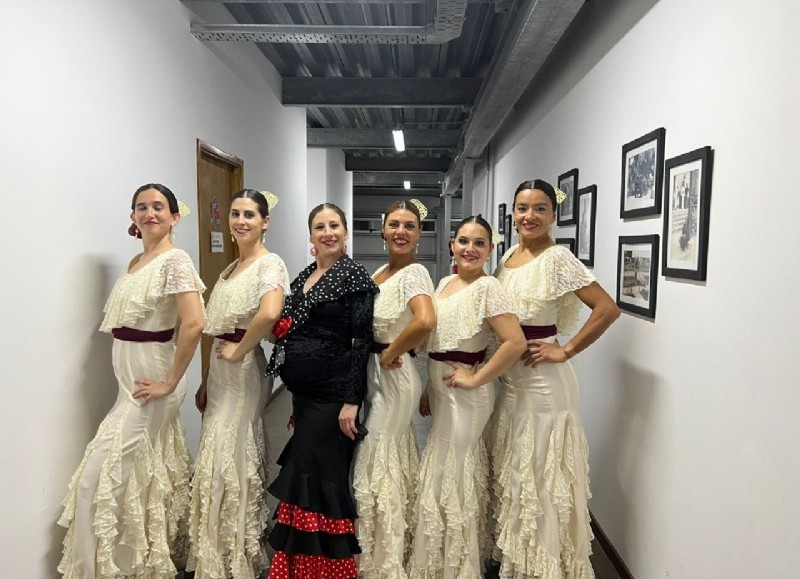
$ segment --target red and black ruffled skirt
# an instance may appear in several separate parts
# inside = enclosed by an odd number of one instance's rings
[[[338,417],[342,407],[341,403],[318,402],[295,395],[293,403],[294,411],[294,433],[278,459],[281,471],[269,488],[269,492],[279,500],[275,525],[269,537],[269,543],[275,551],[268,579],[355,579],[358,575],[354,555],[360,553],[354,526],[356,511],[351,494],[349,476],[354,447],[354,443],[343,435],[339,428]]]

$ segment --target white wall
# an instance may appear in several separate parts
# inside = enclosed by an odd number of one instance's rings
[[[5,218],[0,233],[4,247],[5,282],[0,287],[0,316],[4,323],[0,420],[3,441],[0,462],[4,467],[1,500],[0,557],[5,577],[54,578],[64,532],[56,524],[67,483],[96,427],[115,399],[116,385],[110,365],[111,337],[97,332],[104,301],[116,276],[141,246],[126,235],[131,195],[138,185],[151,181],[163,182],[196,211],[177,228],[177,244],[198,259],[195,138],[200,138],[244,160],[246,185],[275,191],[282,199],[273,216],[269,243],[295,273],[305,263],[302,248],[291,241],[305,221],[305,110],[282,108],[279,102],[280,77],[254,46],[234,43],[215,45],[200,43],[189,32],[190,13],[174,0],[119,0],[62,2],[35,0],[5,4],[0,25],[0,76],[4,83],[0,95],[0,156],[3,160],[2,197]],[[196,358],[188,373],[190,393],[183,407],[191,443],[195,446],[200,423],[191,398],[199,380],[199,362]]]
[[[345,171],[345,157],[343,151],[336,149],[330,149],[308,148],[307,153],[307,177],[308,187],[306,215],[316,206],[324,202],[336,204],[346,215],[349,226],[352,230],[353,217],[352,172]],[[352,231],[347,244],[348,255],[353,256]],[[307,258],[307,263],[311,262],[310,254]],[[310,249],[310,245],[306,243],[306,247]]]
[[[541,177],[553,182],[559,173],[578,166],[581,186],[598,185],[597,235],[594,273],[610,294],[615,294],[617,236],[662,232],[661,217],[623,222],[619,217],[621,145],[660,126],[666,127],[666,158],[709,144],[715,149],[707,283],[658,279],[657,319],[651,322],[625,313],[601,340],[573,361],[582,380],[582,409],[591,451],[593,511],[636,578],[715,578],[796,577],[800,562],[799,437],[800,376],[800,307],[797,297],[796,219],[800,206],[793,184],[800,131],[800,44],[793,24],[800,20],[800,6],[791,0],[756,2],[661,0],[657,2],[589,2],[551,62],[493,146],[496,165],[491,215],[523,179]]]

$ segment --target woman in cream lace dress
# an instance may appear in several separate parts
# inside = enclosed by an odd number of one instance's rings
[[[144,252],[135,258],[116,283],[105,306],[105,317],[99,330],[114,334],[112,361],[118,384],[118,398],[100,426],[71,482],[60,523],[68,528],[59,570],[66,578],[83,579],[130,577],[147,578],[173,577],[178,571],[170,557],[180,558],[189,504],[189,456],[178,411],[187,391],[184,373],[196,349],[204,323],[201,293],[205,289],[187,253],[172,246],[170,232],[180,219],[178,204],[173,194],[163,185],[149,184],[138,189],[133,198],[131,234],[143,239]],[[181,321],[176,346],[172,339],[177,320]]]
[[[434,298],[437,314],[437,324],[429,342],[428,386],[420,406],[424,414],[429,409],[433,416],[433,423],[421,462],[419,491],[414,510],[414,534],[413,547],[408,564],[408,575],[413,579],[477,579],[483,576],[483,565],[487,541],[486,516],[488,473],[481,435],[494,407],[495,387],[493,381],[519,358],[525,347],[524,337],[508,300],[496,279],[485,275],[483,269],[493,247],[491,227],[479,216],[465,219],[458,226],[451,244],[459,274],[446,277],[440,283]],[[482,365],[492,330],[498,335],[500,346],[488,362]]]
[[[556,192],[546,181],[523,182],[514,194],[513,217],[521,242],[506,253],[495,274],[511,300],[529,344],[523,356],[503,375],[503,389],[494,421],[492,457],[493,461],[496,546],[494,556],[500,563],[500,577],[506,579],[591,579],[594,575],[589,559],[591,536],[587,503],[589,497],[587,448],[578,412],[578,384],[569,359],[592,344],[619,315],[618,308],[585,267],[566,248],[556,245],[549,236],[549,228],[555,220]],[[556,334],[570,332],[576,324],[582,302],[593,309],[590,317],[577,334],[562,347],[556,341]]]
[[[271,330],[280,313],[289,284],[286,268],[281,258],[267,251],[262,239],[269,225],[269,202],[261,192],[245,189],[233,195],[229,219],[230,230],[238,245],[240,257],[222,272],[209,300],[205,333],[215,337],[208,376],[196,397],[199,409],[204,412],[200,444],[192,485],[192,501],[190,525],[191,551],[188,569],[196,571],[195,579],[251,579],[259,576],[268,565],[264,537],[268,522],[265,490],[268,460],[261,416],[268,394],[262,384],[266,362],[260,342]]]
[[[411,421],[412,413],[418,406],[421,393],[420,378],[413,364],[414,348],[426,340],[435,323],[435,315],[432,302],[433,284],[425,267],[414,262],[414,254],[420,238],[423,205],[416,200],[394,202],[385,211],[382,233],[389,255],[389,263],[381,267],[372,277],[381,289],[375,300],[373,320],[374,343],[367,370],[367,393],[365,403],[366,427],[369,433],[356,449],[354,480],[354,490],[358,515],[357,528],[362,554],[359,559],[359,575],[365,579],[402,579],[406,577],[403,566],[410,543],[409,529],[411,510],[416,494],[419,460],[415,428]]]

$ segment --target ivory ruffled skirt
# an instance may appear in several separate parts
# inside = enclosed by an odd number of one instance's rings
[[[70,483],[60,524],[69,528],[64,543],[64,554],[58,569],[68,579],[117,578],[121,577],[154,578],[173,577],[177,572],[174,560],[181,564],[186,554],[185,530],[188,516],[190,459],[178,410],[187,392],[184,378],[172,394],[142,406],[130,396],[135,390],[134,379],[144,377],[158,378],[166,376],[172,363],[175,348],[172,343],[114,341],[112,355],[114,371],[119,384],[118,396],[115,404],[99,427]]]
[[[412,414],[417,410],[421,393],[420,379],[409,354],[403,354],[403,365],[397,369],[387,370],[380,367],[378,354],[372,354],[368,366],[368,389],[365,408],[367,436],[356,448],[354,476],[354,491],[358,513],[357,530],[362,553],[359,559],[359,576],[365,579],[406,579],[404,565],[410,546],[410,525],[413,505],[416,495],[419,459],[415,428],[411,421]]]

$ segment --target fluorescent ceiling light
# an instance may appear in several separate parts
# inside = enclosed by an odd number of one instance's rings
[[[405,150],[404,136],[402,130],[398,129],[399,130],[393,130],[392,133],[394,141],[396,151],[401,152]]]
[[[411,182],[408,180],[406,180],[402,183],[404,183],[404,189],[409,190],[411,189]]]

